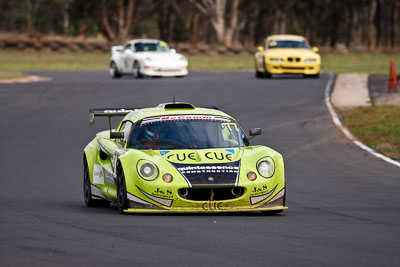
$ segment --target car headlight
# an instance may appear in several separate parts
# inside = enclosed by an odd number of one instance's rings
[[[185,62],[187,61],[186,57],[182,56],[181,57],[180,55],[179,60]]]
[[[152,61],[152,58],[151,57],[147,57],[143,60],[150,62]]]
[[[275,165],[273,159],[270,157],[264,157],[257,162],[257,170],[260,175],[265,178],[269,178],[273,176],[275,171]]]
[[[137,164],[137,170],[139,174],[142,178],[146,180],[151,181],[157,178],[158,176],[158,170],[157,166],[153,163],[147,160],[139,160]]]
[[[308,58],[304,59],[304,62],[315,62],[318,60],[315,58]]]
[[[270,61],[277,62],[283,62],[283,59],[281,58],[270,58],[269,57]]]

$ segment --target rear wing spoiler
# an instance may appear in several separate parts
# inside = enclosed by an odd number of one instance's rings
[[[135,110],[137,108],[89,108],[89,122],[91,126],[94,125],[94,121],[95,117],[106,117],[108,118],[110,131],[111,133],[111,118],[114,117],[120,116],[124,116]]]

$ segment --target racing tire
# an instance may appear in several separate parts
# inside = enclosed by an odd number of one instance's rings
[[[111,78],[120,78],[122,76],[120,72],[119,74],[119,72],[115,63],[116,62],[111,62],[109,71]]]
[[[123,170],[121,165],[118,165],[117,170],[117,200],[116,202],[119,213],[124,214],[124,210],[128,208],[128,204],[127,193],[125,178]]]
[[[265,62],[265,58],[264,57],[263,63],[264,71],[264,75],[262,75],[266,78],[270,78],[272,77],[271,72],[270,74],[267,70],[267,67]]]
[[[308,78],[319,78],[319,73],[310,75],[303,74],[303,77]]]
[[[257,69],[255,72],[255,76],[256,78],[260,78],[264,77],[264,73],[263,72],[259,72]]]
[[[135,78],[143,78],[143,75],[140,71],[140,64],[136,61],[135,60],[133,67],[133,74]]]
[[[94,199],[93,196],[91,192],[91,187],[89,171],[86,158],[85,156],[84,161],[84,167],[83,182],[83,186],[84,200],[87,207],[105,207],[109,206],[109,202],[105,200],[99,199]]]

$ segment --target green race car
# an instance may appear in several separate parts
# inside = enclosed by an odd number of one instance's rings
[[[268,147],[259,145],[253,146],[234,118],[217,109],[195,107],[190,103],[174,102],[159,105],[153,108],[131,109],[90,109],[90,123],[93,124],[96,116],[108,116],[110,129],[99,133],[85,148],[83,158],[84,168],[83,185],[85,202],[87,206],[107,205],[111,202],[115,203],[121,213],[192,212],[234,212],[245,211],[280,212],[287,208],[285,204],[285,190],[284,167],[282,155]],[[115,129],[111,129],[111,119],[115,116],[125,116]],[[251,138],[262,133],[260,128],[249,130]]]

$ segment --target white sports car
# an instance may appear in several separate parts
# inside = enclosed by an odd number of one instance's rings
[[[169,48],[168,44],[160,40],[150,39],[138,39],[127,42],[125,46],[111,46],[110,74],[112,78],[118,78],[125,74],[132,74],[137,78],[141,78],[144,76],[168,76],[183,77],[188,74],[188,61],[186,57]]]

